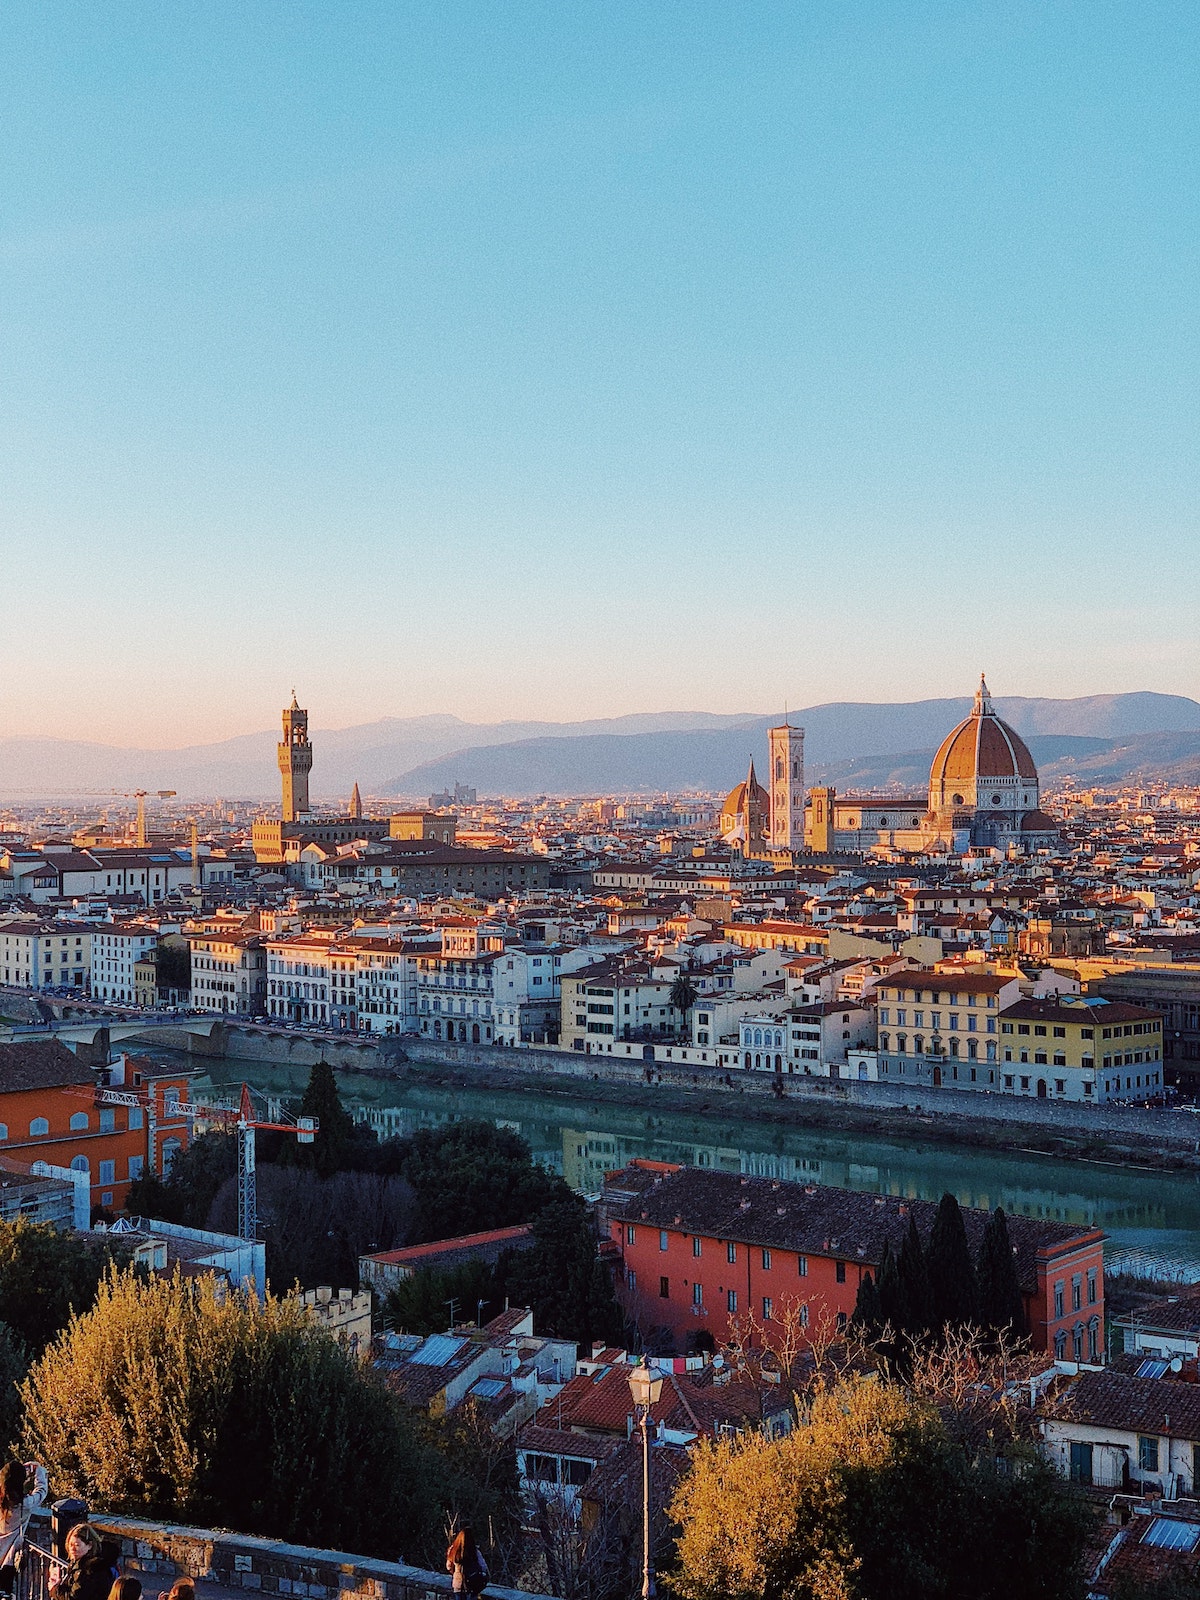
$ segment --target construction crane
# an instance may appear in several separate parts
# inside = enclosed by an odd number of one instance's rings
[[[152,793],[160,800],[175,797],[178,791],[168,789],[161,789],[154,791],[139,789],[134,791],[119,791],[113,790],[91,791],[83,790],[74,792],[85,794],[93,794],[125,798],[133,798],[137,801],[135,842],[137,847],[145,848],[147,840],[145,800]]]
[[[196,1118],[234,1130],[237,1138],[238,1206],[238,1235],[245,1240],[254,1241],[257,1235],[255,1136],[257,1131],[283,1132],[296,1137],[300,1144],[312,1144],[319,1127],[318,1118],[300,1117],[291,1122],[260,1120],[255,1117],[249,1086],[243,1082],[238,1108],[234,1108],[214,1102],[197,1101],[189,1095],[186,1101],[174,1099],[167,1102],[166,1111],[187,1117],[190,1127]]]
[[[145,802],[149,791],[140,789],[130,792],[129,797],[137,798],[136,847],[145,848],[147,841]],[[176,796],[177,791],[166,789],[161,789],[154,792],[160,800]]]

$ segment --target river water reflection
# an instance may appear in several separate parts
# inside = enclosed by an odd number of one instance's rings
[[[948,1189],[965,1205],[1101,1227],[1109,1237],[1106,1258],[1109,1268],[1153,1269],[1200,1280],[1200,1175],[1125,1168],[1059,1157],[935,1145],[773,1125],[728,1117],[723,1106],[707,1112],[666,1112],[535,1091],[453,1089],[338,1070],[339,1088],[349,1111],[387,1137],[461,1117],[480,1117],[521,1132],[536,1156],[583,1193],[595,1192],[604,1173],[639,1155],[701,1166],[934,1200]],[[245,1081],[272,1097],[297,1102],[307,1080],[307,1068],[231,1060],[211,1064],[211,1086],[220,1091]]]

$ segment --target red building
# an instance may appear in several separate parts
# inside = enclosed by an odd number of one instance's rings
[[[862,1276],[877,1270],[886,1242],[897,1255],[913,1214],[926,1240],[937,1208],[930,1202],[637,1160],[607,1179],[604,1192],[612,1239],[621,1251],[627,1302],[645,1332],[665,1327],[684,1348],[690,1336],[705,1329],[719,1345],[727,1335],[730,1318],[751,1313],[764,1323],[778,1317],[791,1301],[815,1329],[831,1318],[842,1327],[853,1312]],[[1035,1348],[1071,1359],[1097,1360],[1104,1350],[1103,1234],[1100,1230],[1010,1215],[1007,1219],[1031,1338]],[[963,1217],[972,1252],[976,1253],[990,1213],[964,1208]]]
[[[0,1152],[27,1167],[38,1161],[88,1174],[91,1204],[117,1210],[124,1204],[130,1182],[148,1171],[162,1173],[189,1140],[188,1116],[179,1108],[186,1103],[191,1075],[187,1068],[159,1066],[138,1057],[123,1058],[111,1067],[96,1070],[79,1060],[60,1040],[47,1038],[0,1045]]]

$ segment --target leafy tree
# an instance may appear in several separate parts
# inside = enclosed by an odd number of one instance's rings
[[[6,1460],[12,1458],[20,1430],[22,1413],[20,1386],[26,1377],[28,1366],[26,1351],[22,1343],[7,1324],[0,1323],[0,1459]]]
[[[130,1184],[126,1207],[127,1212],[196,1227],[206,1227],[215,1196],[225,1182],[236,1175],[237,1161],[236,1137],[226,1131],[211,1131],[192,1140],[187,1148],[177,1154],[165,1179],[150,1173]]]
[[[985,1327],[1021,1335],[1025,1332],[1025,1314],[1013,1250],[1008,1233],[1006,1218],[1002,1208],[997,1208],[986,1225],[977,1260],[977,1274],[980,1320]]]
[[[572,1197],[564,1180],[533,1161],[528,1143],[512,1131],[482,1120],[463,1120],[435,1129],[421,1129],[401,1143],[393,1158],[415,1194],[415,1210],[409,1242],[418,1243],[525,1223],[552,1200]]]
[[[20,1218],[10,1223],[0,1223],[0,1318],[31,1357],[36,1358],[69,1322],[72,1313],[90,1309],[108,1264],[127,1265],[131,1257],[129,1247],[117,1239],[93,1240]]]
[[[265,1242],[268,1279],[275,1293],[287,1293],[298,1282],[304,1289],[326,1284],[335,1288],[358,1287],[358,1264],[360,1255],[399,1247],[406,1242],[413,1212],[413,1194],[403,1178],[356,1172],[337,1172],[325,1180],[312,1170],[263,1163],[257,1173],[257,1204],[260,1235]],[[231,1175],[218,1192],[203,1225],[225,1232],[237,1231],[237,1181]]]
[[[389,1290],[383,1304],[383,1318],[388,1326],[398,1331],[427,1334],[445,1330],[449,1324],[451,1303],[456,1303],[456,1320],[473,1321],[479,1312],[485,1321],[503,1311],[508,1273],[512,1256],[493,1267],[479,1261],[466,1261],[446,1271],[424,1266]]]
[[[784,1438],[750,1437],[698,1445],[671,1508],[680,1531],[672,1587],[685,1600],[947,1600],[1079,1600],[1084,1592],[1082,1555],[1089,1517],[1075,1491],[1031,1454],[1014,1471],[986,1456],[969,1455],[948,1440],[935,1407],[911,1399],[897,1384],[854,1376],[814,1392],[807,1417]]]
[[[519,1256],[510,1282],[513,1299],[532,1308],[537,1331],[571,1339],[587,1350],[596,1341],[619,1343],[623,1333],[623,1318],[614,1296],[610,1274],[599,1257],[596,1239],[583,1202],[570,1192],[541,1210],[532,1221],[533,1247]]]
[[[514,1438],[499,1439],[483,1406],[469,1396],[461,1405],[436,1417],[423,1412],[417,1424],[421,1436],[436,1450],[442,1461],[441,1495],[444,1521],[452,1526],[471,1525],[481,1538],[486,1530],[488,1564],[494,1576],[502,1580],[506,1570],[520,1561],[522,1511]]]
[[[932,1295],[932,1326],[936,1331],[948,1324],[955,1327],[978,1319],[978,1290],[973,1263],[961,1210],[955,1197],[947,1192],[941,1197],[930,1234],[927,1255],[928,1271]]]
[[[45,1462],[55,1489],[79,1493],[111,1509],[396,1558],[401,1542],[416,1559],[435,1540],[443,1465],[369,1369],[354,1361],[325,1330],[310,1322],[299,1303],[226,1292],[219,1296],[212,1280],[157,1279],[143,1283],[130,1274],[109,1273],[92,1310],[76,1318],[33,1368],[24,1387],[27,1451]]]
[[[891,1249],[890,1241],[885,1241],[876,1281],[879,1326],[888,1325],[896,1332],[901,1331],[911,1321],[906,1290],[900,1279],[898,1261]]]
[[[184,940],[178,945],[161,941],[155,949],[158,988],[189,989],[191,984],[190,945]]]

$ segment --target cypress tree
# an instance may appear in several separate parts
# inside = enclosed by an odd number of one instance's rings
[[[859,1331],[869,1335],[875,1334],[881,1326],[883,1320],[880,1314],[879,1295],[872,1275],[868,1270],[860,1280],[852,1322]]]
[[[284,1148],[284,1163],[288,1165],[293,1154],[297,1165],[312,1166],[321,1177],[328,1177],[346,1166],[355,1131],[353,1120],[342,1104],[331,1065],[322,1058],[313,1064],[297,1116],[315,1118],[318,1126],[314,1141],[311,1145],[300,1145],[290,1137]],[[295,1152],[287,1148],[295,1144]]]
[[[961,1210],[954,1195],[943,1193],[931,1231],[927,1261],[932,1294],[932,1326],[939,1330],[947,1324],[958,1326],[976,1321],[978,1317],[978,1286]]]
[[[1005,1213],[998,1207],[989,1218],[981,1243],[977,1266],[980,1320],[984,1326],[1021,1335],[1025,1333],[1025,1316],[1014,1254],[1008,1232]]]
[[[876,1303],[880,1327],[888,1323],[894,1332],[898,1332],[906,1315],[906,1309],[902,1303],[902,1295],[896,1259],[891,1250],[890,1241],[886,1241],[881,1258],[875,1286]]]
[[[927,1335],[933,1326],[933,1303],[930,1276],[925,1252],[916,1223],[915,1213],[910,1212],[908,1229],[901,1248],[898,1269],[906,1315],[903,1330],[914,1338],[921,1338]]]

